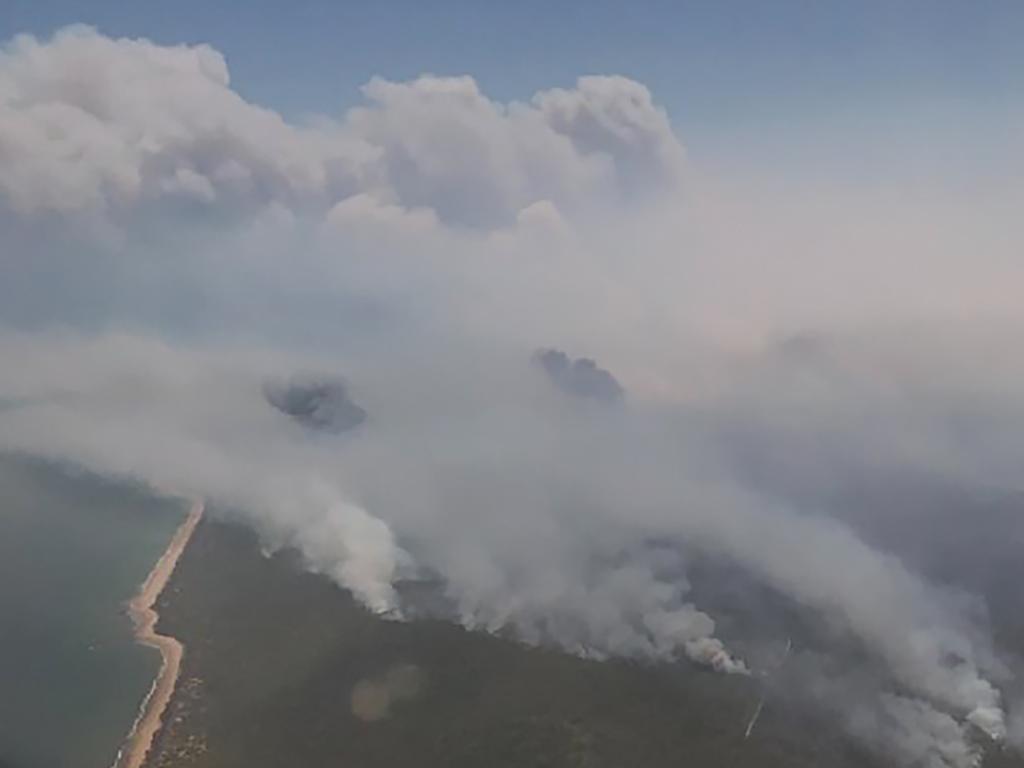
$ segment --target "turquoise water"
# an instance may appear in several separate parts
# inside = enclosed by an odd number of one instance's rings
[[[184,512],[183,504],[152,498],[141,490],[22,458],[0,455],[0,768],[109,768],[160,665],[158,652],[133,644],[130,622],[122,610],[169,541]]]

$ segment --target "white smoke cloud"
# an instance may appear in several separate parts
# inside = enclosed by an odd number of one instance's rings
[[[384,370],[363,369],[357,358],[342,361],[372,416],[360,434],[310,440],[309,431],[264,403],[261,383],[283,368],[303,368],[305,361],[289,355],[230,353],[177,349],[134,338],[48,339],[34,334],[5,337],[0,352],[22,364],[0,378],[0,396],[11,404],[0,413],[0,446],[76,462],[239,507],[275,545],[296,545],[312,568],[336,579],[378,612],[399,613],[394,581],[421,568],[439,575],[463,625],[493,631],[512,626],[527,642],[557,642],[582,655],[670,659],[681,654],[725,672],[748,670],[715,636],[715,620],[692,604],[684,561],[672,553],[671,542],[730,557],[772,587],[834,620],[881,659],[903,690],[917,693],[892,714],[909,741],[897,751],[976,756],[965,726],[970,721],[998,739],[1005,734],[1000,694],[985,674],[997,669],[984,636],[954,595],[924,582],[893,557],[877,552],[836,521],[795,513],[741,491],[728,477],[709,472],[711,433],[654,404],[631,414],[567,409],[559,391],[531,388],[528,375],[516,382],[515,366],[531,374],[528,357],[514,362],[497,390],[492,362],[477,379],[466,366],[436,380],[409,358],[385,362]],[[950,731],[932,724],[957,723],[961,747],[936,746]],[[876,741],[895,749],[889,724]],[[666,543],[653,551],[642,543],[651,538]]]
[[[370,105],[353,110],[339,123],[300,127],[288,124],[274,112],[246,102],[232,90],[225,58],[207,45],[164,47],[145,40],[110,39],[87,27],[71,27],[42,42],[28,35],[13,39],[0,56],[0,192],[15,211],[107,214],[150,201],[175,201],[249,213],[277,203],[298,210],[322,210],[356,194],[370,194],[385,203],[434,209],[444,221],[475,226],[510,223],[521,209],[546,198],[569,206],[594,193],[641,192],[652,185],[652,169],[658,184],[673,184],[682,170],[682,152],[664,116],[641,85],[623,78],[582,78],[577,90],[538,93],[534,104],[498,104],[484,97],[470,77],[444,78],[425,76],[407,84],[375,79],[363,89]]]
[[[615,158],[616,173],[626,189],[641,191],[653,185],[672,191],[685,174],[685,157],[665,113],[653,103],[652,96],[646,87],[628,78],[591,76],[580,78],[575,90],[555,89],[537,94],[533,101],[552,127],[585,152]]]
[[[868,740],[876,742],[902,762],[927,768],[969,768],[979,763],[979,754],[965,738],[962,725],[949,715],[935,710],[925,702],[894,695],[884,695],[880,707],[871,711],[861,709],[853,715],[853,730]]]
[[[71,461],[242,510],[272,544],[296,546],[310,567],[335,579],[377,612],[400,614],[402,578],[437,578],[463,624],[593,655],[694,660],[728,673],[751,671],[688,578],[688,552],[723,559],[825,621],[885,671],[865,715],[850,728],[905,764],[964,768],[978,756],[969,723],[1000,739],[1007,733],[1000,684],[1010,672],[997,658],[975,598],[934,582],[817,505],[842,479],[884,471],[939,476],[960,487],[1018,490],[1024,369],[1004,354],[1020,320],[1005,235],[1015,220],[934,204],[939,235],[914,216],[896,221],[879,202],[790,212],[770,194],[722,201],[716,183],[692,178],[668,119],[642,85],[620,77],[593,77],[507,105],[487,99],[471,78],[422,77],[407,83],[371,80],[363,107],[300,127],[234,93],[223,57],[208,46],[168,47],[73,27],[46,41],[17,37],[0,54],[0,220],[10,223],[11,243],[1,252],[0,323],[74,326],[84,311],[92,331],[0,332],[0,447]],[[263,401],[264,383],[304,370],[338,371],[369,418],[356,434],[313,435]],[[627,390],[626,408],[565,396],[529,362],[534,350],[553,346],[600,362]],[[987,248],[967,263],[948,245],[952,222]],[[964,322],[963,307],[1005,310],[988,325]],[[807,333],[780,345],[764,340],[796,328]],[[919,291],[922,265],[929,265],[929,292]],[[886,296],[867,295],[883,275]],[[96,238],[96,221],[119,235]],[[877,226],[861,232],[865,210]]]
[[[1008,741],[1019,750],[1024,749],[1024,708],[1018,705],[1011,709],[1011,714],[1008,726]]]
[[[208,46],[161,47],[144,40],[109,39],[84,26],[63,30],[46,43],[24,35],[7,44],[0,60],[0,151],[4,195],[17,212],[104,212],[168,196],[202,204],[249,208],[279,201],[292,205],[361,183],[365,165],[374,152],[343,134],[295,128],[270,111],[245,102],[230,89],[227,65],[220,54]]]

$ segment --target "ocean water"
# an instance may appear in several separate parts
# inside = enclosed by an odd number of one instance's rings
[[[130,621],[123,609],[167,544],[186,511],[183,503],[154,498],[143,490],[28,459],[0,454],[0,768],[109,768],[158,669],[159,653],[133,643]]]

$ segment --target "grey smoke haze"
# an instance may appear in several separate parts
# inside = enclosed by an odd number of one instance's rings
[[[72,462],[240,510],[272,546],[296,546],[310,567],[340,582],[375,611],[401,615],[400,581],[437,577],[460,622],[591,655],[694,660],[728,671],[759,671],[757,638],[727,635],[688,577],[695,556],[724,561],[821,621],[856,654],[825,648],[828,666],[793,654],[809,698],[823,691],[850,731],[901,764],[967,768],[978,755],[968,722],[997,737],[1021,738],[1019,711],[1006,712],[1019,650],[994,640],[983,595],[965,589],[958,562],[934,574],[891,533],[912,520],[924,547],[938,540],[930,524],[941,513],[958,534],[978,524],[948,508],[909,517],[902,497],[879,492],[865,507],[848,490],[900,477],[911,484],[939,479],[963,497],[1020,492],[1019,465],[1024,439],[1024,366],[1007,352],[1020,337],[1017,213],[948,191],[922,198],[903,188],[899,206],[871,191],[787,189],[784,196],[691,169],[668,120],[642,85],[619,77],[591,77],[520,103],[493,103],[469,77],[369,83],[364,106],[299,127],[235,94],[222,56],[206,46],[170,48],[74,28],[48,41],[16,39],[0,55],[0,219],[11,236],[0,252],[0,447]],[[308,424],[362,425],[343,440],[321,440],[280,413]],[[616,400],[629,391],[629,408],[579,408],[565,392]],[[1002,521],[1008,542],[1022,530],[1016,509]],[[550,345],[551,355],[539,376],[533,350]],[[292,371],[323,371],[315,380],[286,383]]]

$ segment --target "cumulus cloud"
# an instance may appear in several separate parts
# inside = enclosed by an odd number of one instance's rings
[[[496,103],[468,77],[369,82],[360,107],[299,126],[233,92],[224,59],[209,46],[163,46],[72,27],[45,41],[16,37],[0,54],[0,218],[11,237],[1,253],[0,322],[0,379],[0,447],[68,461],[238,510],[273,545],[298,547],[309,567],[338,581],[376,612],[405,615],[403,583],[436,584],[446,617],[591,656],[695,661],[722,671],[761,674],[759,645],[782,639],[742,631],[745,619],[778,608],[781,625],[839,669],[869,670],[870,690],[852,693],[819,668],[805,694],[835,690],[848,729],[903,764],[967,768],[980,754],[975,728],[1001,739],[1006,731],[1003,690],[1014,669],[990,634],[983,598],[961,587],[962,562],[933,573],[872,521],[904,519],[903,497],[880,494],[867,510],[850,488],[881,488],[895,476],[912,489],[955,488],[961,497],[1019,491],[1024,369],[1006,353],[1021,326],[1007,236],[1017,219],[952,197],[897,216],[875,198],[722,193],[723,182],[692,178],[669,120],[642,85],[620,77],[588,77],[521,102]],[[766,590],[772,603],[719,609],[718,597],[736,585]],[[288,422],[352,426],[364,410],[373,416],[343,439],[326,439]],[[629,408],[580,408],[564,392],[619,400],[629,391]],[[284,371],[321,370],[316,380],[264,388]],[[965,312],[1000,308],[986,323]],[[968,259],[954,245],[977,242]]]
[[[624,77],[589,76],[580,78],[575,89],[555,89],[539,93],[534,98],[534,102],[551,126],[585,152],[614,158],[616,172],[625,189],[641,192],[652,186],[670,190],[677,186],[684,173],[684,154],[664,111],[655,105],[648,89],[641,84]]]
[[[246,209],[275,202],[296,205],[359,186],[374,151],[345,135],[292,127],[273,112],[247,103],[231,90],[227,66],[222,56],[208,45],[163,47],[144,40],[110,39],[82,26],[59,31],[51,41],[42,42],[25,35],[6,44],[0,62],[0,149],[4,198],[19,212],[116,212],[123,208],[165,198]]]
[[[656,166],[657,184],[674,183],[681,170],[681,150],[665,118],[642,86],[622,78],[583,78],[576,90],[539,93],[532,104],[497,104],[484,96],[470,77],[422,77],[406,84],[374,79],[363,90],[370,104],[351,111],[342,121],[322,121],[316,126],[292,126],[272,111],[246,102],[231,89],[227,65],[221,54],[207,45],[166,47],[144,40],[110,39],[85,26],[61,30],[49,42],[22,35],[6,45],[0,57],[0,193],[17,213],[110,213],[156,201],[250,213],[276,203],[297,210],[326,209],[355,194],[370,194],[387,204],[433,209],[445,221],[477,227],[511,222],[522,208],[543,199],[572,205],[597,192],[608,194],[644,192]]]

